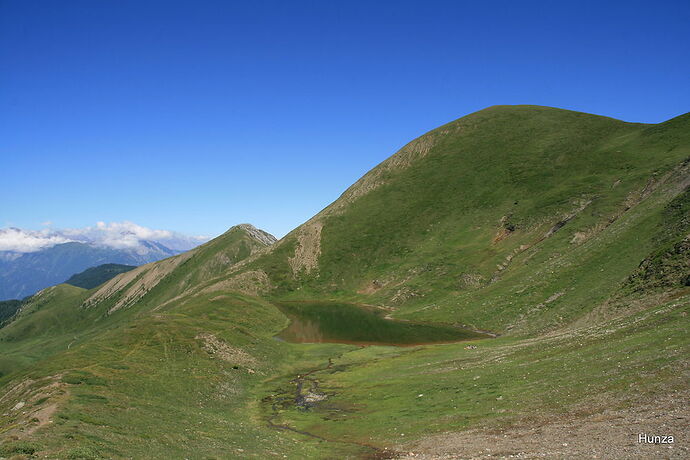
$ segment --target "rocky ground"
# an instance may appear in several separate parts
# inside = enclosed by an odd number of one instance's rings
[[[510,458],[533,459],[540,458],[577,459],[690,459],[690,445],[688,441],[690,428],[690,399],[688,393],[677,393],[621,410],[607,410],[583,416],[565,416],[543,420],[535,419],[503,429],[483,430],[479,429],[462,432],[441,434],[410,444],[398,446],[398,450],[407,453],[398,458],[409,459],[465,459]],[[637,442],[640,433],[651,435],[671,435],[675,438],[673,444],[649,444]]]

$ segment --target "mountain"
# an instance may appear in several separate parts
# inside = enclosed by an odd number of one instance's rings
[[[475,458],[484,456],[650,458],[658,455],[659,445],[637,444],[637,433],[683,433],[687,425],[690,287],[690,113],[656,125],[625,122],[599,116],[539,106],[495,106],[464,117],[415,139],[352,185],[339,199],[277,242],[252,226],[239,226],[191,251],[129,271],[90,291],[63,284],[43,290],[26,302],[14,320],[0,330],[0,385],[6,394],[0,399],[2,454],[31,453],[59,458],[181,458],[185,457],[330,458]],[[472,331],[472,342],[369,347],[355,341],[292,343],[274,338],[290,324],[291,331],[319,338],[319,320],[341,333],[351,327],[345,314],[327,317],[320,305],[345,312],[355,304],[378,315],[378,321],[356,320],[359,335],[374,324],[429,328],[436,323]],[[286,316],[303,307],[313,312],[301,323]],[[680,441],[668,456],[684,456]]]
[[[538,329],[563,325],[613,293],[621,282],[662,240],[682,238],[685,226],[680,224],[672,236],[665,231],[662,214],[657,228],[637,227],[617,236],[619,250],[604,246],[591,250],[618,221],[653,219],[639,210],[659,194],[655,212],[661,213],[665,202],[687,189],[688,115],[651,126],[552,108],[528,106],[502,106],[485,109],[434,130],[413,141],[364,176],[331,205],[285,237],[271,252],[251,263],[252,268],[265,270],[273,293],[285,296],[335,297],[396,307],[396,316],[441,321],[453,317],[499,331],[509,328]],[[550,296],[563,291],[567,292],[547,310],[526,322],[527,311]],[[610,251],[616,252],[606,261],[597,259]],[[602,264],[595,275],[590,269],[593,263]]]
[[[136,268],[137,266],[116,264],[104,264],[95,267],[89,268],[80,273],[71,276],[65,283],[68,284],[86,289],[92,289],[102,284],[116,276],[122,273],[125,273]]]
[[[273,236],[248,224],[231,227],[227,232],[211,241],[184,253],[156,262],[143,265],[121,274],[102,285],[90,290],[67,284],[61,284],[44,289],[25,301],[18,318],[0,330],[0,340],[6,353],[0,356],[0,375],[34,360],[47,357],[73,343],[80,342],[86,336],[94,336],[107,331],[116,332],[111,326],[124,323],[113,314],[119,310],[127,315],[131,311],[128,307],[136,303],[151,302],[151,307],[160,308],[165,301],[171,299],[210,278],[220,275],[230,267],[270,247],[277,240]],[[23,339],[39,336],[43,341],[41,347],[35,348],[32,341],[27,342]],[[105,316],[106,321],[99,321]]]
[[[140,247],[134,248],[114,248],[79,242],[71,242],[59,244],[34,252],[24,253],[5,251],[0,253],[0,299],[16,299],[25,297],[34,293],[41,289],[63,282],[73,274],[81,272],[85,269],[107,263],[112,263],[130,265],[140,265],[166,258],[180,253],[154,241],[142,241]]]

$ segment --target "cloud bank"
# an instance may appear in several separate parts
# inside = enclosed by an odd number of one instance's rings
[[[26,230],[15,228],[0,229],[0,251],[8,251],[20,253],[27,253],[39,251],[60,244],[70,242],[79,242],[117,249],[131,249],[139,252],[147,250],[145,242],[157,242],[171,249],[182,251],[190,249],[208,240],[210,238],[198,236],[190,236],[166,230],[156,230],[141,226],[131,222],[126,221],[106,223],[98,221],[95,226],[75,229],[59,229]]]
[[[0,229],[0,251],[9,251],[25,253],[34,252],[59,244],[72,241],[58,234],[51,234],[49,230],[35,231],[27,231],[16,228],[9,228],[7,229]]]

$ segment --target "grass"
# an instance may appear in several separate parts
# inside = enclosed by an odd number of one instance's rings
[[[92,289],[104,283],[121,273],[124,273],[137,267],[136,266],[117,264],[103,264],[98,266],[89,268],[80,273],[71,276],[65,283],[68,284],[86,289]]]
[[[354,350],[343,349],[331,368],[314,374],[320,383],[319,390],[331,396],[315,410],[305,411],[293,406],[279,414],[283,423],[327,438],[369,443],[394,448],[398,443],[414,441],[431,433],[489,426],[500,426],[529,418],[587,411],[592,412],[638,400],[640,394],[664,394],[686,386],[683,377],[675,374],[678,363],[688,351],[686,314],[690,308],[690,295],[629,318],[526,342],[510,337],[474,342],[475,348],[467,349],[463,343],[413,349],[372,347]],[[294,391],[290,384],[283,381],[280,386],[273,381],[266,391]]]
[[[253,399],[252,388],[290,352],[271,336],[284,327],[287,321],[276,309],[265,303],[228,294],[222,299],[197,298],[182,309],[171,308],[152,317],[139,317],[110,330],[99,333],[98,337],[28,368],[13,377],[35,380],[34,387],[26,390],[21,397],[25,399],[46,392],[45,376],[57,376],[59,391],[70,395],[57,413],[49,435],[42,437],[41,448],[64,458],[75,458],[75,449],[91,449],[106,457],[145,457],[154,451],[158,458],[180,458],[192,452],[201,457],[229,457],[242,452],[264,458],[271,445],[291,442],[286,448],[299,451],[310,448],[282,438],[278,433],[254,422],[246,413],[246,407]],[[250,365],[215,358],[203,349],[203,342],[196,338],[201,331],[216,334],[221,340],[239,347],[255,359]]]

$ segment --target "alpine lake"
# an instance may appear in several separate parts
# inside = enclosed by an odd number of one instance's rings
[[[379,308],[339,302],[307,301],[282,301],[273,304],[290,319],[290,324],[276,336],[277,339],[295,343],[338,343],[360,345],[411,346],[440,343],[450,343],[490,337],[493,335],[451,325],[408,321],[387,318],[385,310]]]

